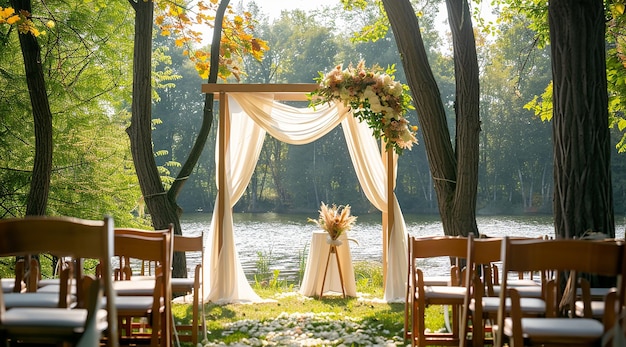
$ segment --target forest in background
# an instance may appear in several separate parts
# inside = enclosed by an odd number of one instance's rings
[[[501,25],[497,39],[480,33],[481,95],[481,153],[478,200],[478,213],[491,214],[532,213],[552,213],[552,156],[551,123],[543,121],[524,106],[544,91],[551,79],[549,49],[534,47],[534,33],[521,18],[512,25]],[[312,144],[295,146],[282,143],[268,135],[261,153],[257,168],[246,193],[235,207],[236,212],[305,212],[318,210],[320,202],[352,205],[354,212],[371,212],[373,208],[361,190],[349,157],[341,128],[337,129]],[[395,65],[397,81],[406,81],[391,32],[384,39],[373,42],[353,42],[350,30],[335,27],[332,23],[353,23],[356,28],[367,23],[367,18],[341,17],[341,11],[318,13],[291,11],[272,21],[258,11],[259,22],[255,35],[267,41],[271,49],[261,62],[251,59],[245,61],[243,83],[312,83],[319,71],[326,72],[337,64],[355,64],[363,58],[368,66],[375,64],[385,67]],[[163,165],[182,160],[193,139],[185,134],[196,125],[201,113],[202,95],[196,96],[194,105],[189,101],[202,82],[191,67],[185,68],[186,61],[180,59],[182,79],[175,81],[176,87],[159,92],[162,100],[155,105],[155,117],[163,120],[154,130],[155,147],[168,153],[156,159]],[[419,144],[400,156],[396,193],[403,210],[408,213],[437,213],[437,204],[422,140]],[[422,17],[423,34],[430,51],[430,59],[450,118],[454,116],[454,76],[450,38],[436,29],[434,18]],[[212,212],[216,189],[213,178],[215,174],[214,146],[217,127],[215,123],[209,145],[179,200],[179,204],[188,212],[200,209],[206,212]],[[616,213],[626,213],[626,173],[623,156],[615,150],[613,158],[613,185]],[[159,42],[168,48],[172,57],[174,48],[164,39]],[[407,116],[413,124],[417,124],[417,114]],[[615,129],[615,144],[622,135]],[[306,101],[293,106],[307,107]]]
[[[143,204],[132,166],[125,130],[129,121],[132,44],[132,16],[119,16],[121,5],[112,3],[97,22],[79,14],[72,16],[78,26],[95,33],[75,42],[68,42],[69,35],[49,36],[44,54],[55,125],[55,154],[49,206],[52,214],[65,214],[99,219],[105,213],[113,214],[122,224],[141,212]],[[549,49],[534,46],[534,35],[523,18],[500,27],[496,38],[478,33],[481,74],[481,154],[477,204],[479,213],[551,212],[553,183],[551,125],[542,121],[524,106],[544,91],[551,78]],[[338,64],[355,64],[363,58],[367,65],[397,66],[396,80],[406,81],[392,35],[375,42],[353,42],[351,33],[370,21],[367,11],[357,16],[340,11],[309,12],[289,11],[272,21],[257,8],[245,8],[259,20],[255,35],[267,41],[270,49],[261,62],[251,58],[244,61],[242,83],[311,83],[320,71],[327,71]],[[249,212],[300,212],[318,210],[320,202],[351,205],[355,213],[369,212],[372,208],[360,189],[340,129],[309,145],[290,146],[270,138],[266,140],[252,182],[234,210]],[[188,153],[200,125],[204,96],[199,92],[202,81],[192,65],[172,40],[156,35],[155,40],[155,92],[153,141],[155,156],[165,182],[175,174]],[[33,128],[22,68],[18,63],[19,49],[6,49],[17,42],[5,41],[0,57],[2,135],[0,139],[0,202],[4,216],[20,215],[25,203],[32,164]],[[405,213],[437,213],[436,199],[422,141],[410,151],[406,151],[399,161],[396,194]],[[201,159],[177,201],[184,211],[212,211],[216,193],[214,150],[216,123]],[[435,15],[421,18],[425,43],[430,49],[430,58],[449,116],[453,117],[454,73],[449,36],[436,30]],[[613,187],[616,214],[626,214],[626,160],[615,150],[612,161]],[[417,115],[408,115],[413,124],[417,124]],[[622,135],[614,129],[615,144]],[[332,23],[351,23],[338,28]],[[58,36],[67,41],[54,44]]]

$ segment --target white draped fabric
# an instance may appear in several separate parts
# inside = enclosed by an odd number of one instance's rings
[[[272,93],[229,93],[226,110],[230,120],[229,133],[226,137],[230,139],[225,146],[225,163],[219,163],[220,147],[216,146],[216,165],[225,167],[225,191],[218,192],[218,200],[224,198],[225,211],[218,211],[220,204],[216,203],[210,230],[210,240],[206,240],[205,265],[203,277],[209,291],[204,300],[220,303],[247,302],[257,302],[262,300],[252,289],[245,276],[235,247],[232,208],[243,194],[255,168],[266,132],[278,139],[289,144],[304,144],[312,142],[334,129],[338,124],[342,124],[348,147],[357,176],[366,195],[373,205],[383,212],[387,212],[387,169],[375,139],[366,124],[358,122],[350,114],[349,110],[341,105],[334,107],[320,106],[315,109],[293,107],[275,101]],[[406,228],[400,207],[394,195],[394,224],[391,229],[388,245],[387,273],[385,287],[385,301],[404,300],[407,271]],[[223,215],[222,228],[218,228],[220,215]],[[220,252],[218,239],[222,238],[222,248]]]

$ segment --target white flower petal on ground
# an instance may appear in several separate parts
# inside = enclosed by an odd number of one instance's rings
[[[395,337],[388,339],[380,335],[385,332],[382,325],[370,326],[357,322],[354,318],[331,313],[299,313],[289,314],[283,313],[270,321],[242,320],[230,324],[223,333],[224,337],[241,331],[250,337],[228,344],[222,342],[205,344],[205,347],[216,346],[382,346],[387,347],[404,345],[403,337]]]

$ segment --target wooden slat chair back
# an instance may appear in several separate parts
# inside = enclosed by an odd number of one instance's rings
[[[625,254],[624,244],[620,242],[563,239],[553,240],[517,240],[505,238],[502,245],[503,266],[500,297],[500,304],[498,312],[498,327],[496,337],[496,346],[502,346],[507,339],[510,347],[542,345],[596,346],[601,343],[602,336],[611,326],[619,312],[615,312],[615,300],[623,303],[624,291],[622,287],[617,288],[617,293],[609,296],[613,299],[606,301],[604,325],[595,319],[579,318],[552,317],[548,309],[547,313],[550,317],[540,318],[522,317],[519,302],[520,297],[515,287],[507,287],[507,276],[510,271],[553,271],[558,274],[573,271],[584,273],[615,277],[618,283],[623,283]],[[549,281],[546,293],[546,301],[550,304],[556,302],[559,279]],[[507,317],[505,310],[506,295],[510,296],[511,304],[510,317]],[[621,304],[617,307],[621,311]]]
[[[194,267],[194,278],[171,278],[171,293],[189,293],[193,296],[192,303],[192,324],[171,326],[178,331],[189,331],[189,334],[182,334],[177,336],[179,340],[185,342],[190,342],[194,345],[198,344],[200,329],[205,329],[203,324],[204,318],[200,316],[200,310],[203,306],[202,289],[202,261]],[[199,252],[201,259],[204,259],[203,249],[203,235],[192,236],[174,235],[173,248],[174,252]],[[117,277],[122,280],[131,280],[138,277],[133,272],[128,257],[120,257],[120,267],[116,269]],[[138,274],[141,278],[148,278],[154,275],[155,270],[153,261],[141,261],[138,265],[139,269]],[[134,235],[152,231],[128,228],[118,228],[115,233],[119,234]]]
[[[494,263],[501,261],[502,238],[474,238],[471,234],[468,238],[468,255],[465,273],[465,282],[468,287],[463,307],[460,336],[466,337],[470,326],[469,322],[471,321],[471,339],[473,346],[482,346],[486,343],[492,345],[493,339],[486,339],[486,332],[491,330],[487,323],[495,321],[499,304],[499,298],[489,293],[489,287],[493,291],[493,286],[497,274],[492,273]],[[524,315],[536,316],[545,314],[546,306],[544,298],[531,297],[521,299],[521,308]],[[467,338],[461,340],[460,346],[467,346]],[[540,287],[533,282],[532,286]]]
[[[22,292],[26,290],[25,275],[26,271],[25,260],[24,258],[15,260],[14,267],[14,278],[2,278],[3,293],[18,293]]]
[[[172,292],[177,293],[190,293],[193,295],[192,306],[192,320],[191,325],[177,325],[175,328],[179,330],[189,330],[191,335],[179,335],[180,341],[191,341],[194,346],[198,344],[199,328],[206,329],[204,326],[204,317],[200,317],[201,308],[203,308],[204,302],[202,287],[203,283],[202,278],[202,261],[204,258],[203,235],[192,236],[174,235],[174,252],[197,252],[201,258],[200,263],[195,266],[193,278],[172,278]]]
[[[563,292],[563,296],[559,299],[559,311],[569,311],[570,316],[574,316],[599,319],[601,322],[604,317],[604,310],[605,302],[604,298],[611,289],[597,286],[592,286],[588,278],[577,276],[570,276]],[[615,239],[595,238],[595,240],[603,240],[609,242],[615,242]],[[571,280],[578,280],[577,286],[572,288]],[[626,303],[615,303],[623,305]]]
[[[405,306],[404,329],[404,336],[405,340],[410,339],[411,335],[411,305],[413,292],[413,288],[412,286],[415,273],[411,270],[414,263],[413,254],[412,256],[413,249],[412,245],[414,236],[407,235],[407,278],[406,285]],[[441,285],[440,281],[449,284],[455,283],[459,280],[457,278],[460,273],[458,267],[458,259],[455,259],[455,264],[451,266],[449,276],[436,276],[434,281],[437,285]],[[419,240],[423,240],[426,238],[439,238],[442,236],[428,236],[426,237],[420,237]],[[433,285],[429,278],[424,281],[424,285]]]
[[[553,277],[553,271],[549,270],[545,271],[521,271],[510,273],[507,277],[508,284],[517,287],[519,293],[522,297],[539,298],[545,298],[545,294],[543,290],[546,284],[546,279]],[[492,280],[491,282],[486,282],[486,293],[488,297],[499,296],[500,273],[497,263],[501,263],[500,254],[498,254],[498,260],[493,262],[490,268],[485,270],[490,272]],[[550,239],[546,236],[543,236],[534,238],[524,237],[513,237],[509,236],[509,239],[519,239],[523,240],[527,239],[544,240]]]
[[[101,270],[105,276],[100,281],[95,281],[97,288],[92,285],[83,285],[83,282],[95,283],[85,279],[81,266],[75,266],[78,288],[92,288],[84,295],[83,306],[91,302],[91,307],[74,309],[58,308],[17,307],[6,310],[4,298],[0,292],[0,335],[3,341],[12,340],[31,341],[35,343],[57,343],[76,344],[83,334],[88,334],[98,340],[105,328],[107,332],[107,345],[118,347],[115,296],[112,285],[112,271],[110,266],[104,265]],[[96,221],[65,217],[27,217],[21,218],[0,220],[0,256],[26,256],[34,254],[50,254],[60,257],[68,257],[73,259],[80,265],[83,259],[111,260],[113,253],[113,220],[107,217],[102,221]],[[101,292],[111,298],[107,303],[104,311],[99,309],[101,305],[97,299],[86,295]],[[96,319],[87,319],[87,317],[96,317]]]
[[[149,296],[143,295],[123,295],[119,290],[118,305],[118,315],[120,319],[120,330],[124,332],[121,336],[122,341],[133,343],[148,343],[152,346],[170,346],[172,341],[171,298],[171,267],[173,247],[172,242],[172,226],[166,230],[155,231],[135,229],[115,229],[115,256],[121,258],[135,259],[139,261],[151,261],[157,264],[154,281],[148,283],[154,283],[154,288],[150,291]],[[133,318],[145,317],[149,319],[148,323],[151,331],[148,337],[143,334],[138,334],[133,324]],[[136,283],[149,281],[140,280]]]
[[[451,286],[427,286],[424,281],[424,275],[420,267],[420,261],[427,258],[442,257],[449,257],[453,259],[465,259],[467,255],[467,237],[439,237],[409,238],[410,253],[409,282],[409,292],[407,305],[411,306],[410,316],[411,328],[407,334],[413,346],[438,345],[448,345],[459,346],[459,309],[464,300],[466,288],[460,285],[461,281],[460,272],[457,265],[451,267]],[[452,331],[448,333],[427,333],[425,325],[425,308],[430,305],[449,305],[452,309]]]
[[[472,341],[475,347],[484,343],[485,335],[483,321],[484,323],[481,301],[488,291],[488,287],[493,283],[494,277],[491,264],[500,261],[501,245],[501,238],[475,239],[472,234],[468,238],[467,262],[465,274],[466,276],[465,283],[468,287],[464,301],[460,331],[460,335],[462,339],[460,346],[465,346],[467,341],[467,331],[470,318],[472,322]],[[473,303],[474,309],[471,309]]]

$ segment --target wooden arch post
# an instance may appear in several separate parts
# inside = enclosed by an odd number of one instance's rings
[[[218,237],[218,253],[221,253],[223,243],[224,221],[224,216],[226,209],[225,192],[226,194],[226,158],[227,146],[230,142],[230,118],[227,112],[228,111],[226,93],[223,91],[219,91],[219,117],[218,126],[219,150],[218,187],[218,221],[216,226]]]
[[[383,240],[383,254],[382,258],[383,274],[383,283],[386,283],[387,277],[387,268],[389,253],[388,255],[389,242],[395,221],[394,201],[395,203],[394,194],[394,183],[395,179],[394,160],[393,148],[387,149],[386,150],[384,141],[381,143],[382,152],[381,154],[386,163],[387,179],[386,185],[387,211],[382,214],[383,232],[382,238]]]

